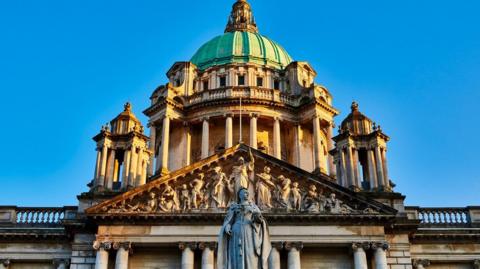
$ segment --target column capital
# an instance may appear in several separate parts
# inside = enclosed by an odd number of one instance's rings
[[[282,250],[284,247],[284,243],[282,242],[271,242],[272,249],[273,248],[274,248],[278,250]]]
[[[285,242],[285,249],[289,251],[293,249],[294,248],[299,251],[299,250],[303,249],[303,243],[301,242]]]
[[[414,259],[412,263],[415,269],[416,268],[422,268],[426,267],[430,265],[430,260],[426,259]]]
[[[201,242],[198,244],[198,248],[201,250],[207,249],[207,248],[211,250],[215,250],[217,247],[217,243],[215,242]]]
[[[475,259],[473,265],[474,263],[474,268],[476,269],[480,269],[480,259]]]
[[[224,113],[224,117],[227,118],[233,118],[234,117],[234,113]]]
[[[202,117],[201,120],[203,122],[207,121],[208,122],[210,117]]]
[[[70,260],[68,259],[54,259],[52,262],[55,267],[57,267],[63,264],[63,265],[68,266],[70,265]]]
[[[10,260],[8,259],[2,259],[4,260],[0,260],[0,263],[6,268],[8,268],[10,264]]]
[[[250,113],[249,116],[252,118],[257,118],[261,115],[259,113],[255,112],[254,113]]]
[[[184,250],[188,248],[191,250],[195,250],[197,247],[197,243],[193,242],[180,242],[179,244],[179,248],[180,250]]]
[[[389,244],[386,242],[372,242],[370,245],[370,247],[374,250],[381,249],[385,251],[389,249]]]
[[[93,249],[98,251],[99,250],[110,250],[112,247],[112,243],[110,242],[105,242],[95,241],[93,244]]]
[[[283,120],[278,116],[274,116],[276,117],[273,117],[274,121],[278,121],[279,122]]]
[[[355,251],[359,249],[367,250],[371,248],[370,243],[366,242],[355,242],[353,243],[352,244],[352,249]]]
[[[127,251],[130,251],[132,247],[132,246],[131,242],[114,242],[113,245],[113,249],[118,250],[122,248],[123,249]]]

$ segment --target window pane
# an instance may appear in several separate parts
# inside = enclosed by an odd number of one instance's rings
[[[257,79],[257,86],[259,87],[263,87],[263,78],[259,77]]]
[[[239,77],[238,75],[238,85],[240,86],[244,86],[245,84],[245,77],[244,75],[240,75]]]

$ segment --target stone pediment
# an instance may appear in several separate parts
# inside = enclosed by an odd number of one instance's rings
[[[313,174],[242,144],[161,177],[153,178],[150,182],[90,208],[85,211],[88,216],[106,218],[141,216],[143,217],[168,215],[169,216],[221,214],[225,212],[229,204],[236,200],[236,191],[243,187],[249,189],[250,196],[266,215],[316,216],[360,216],[364,217],[383,216],[395,216],[396,210],[381,203],[377,202],[336,184],[332,178],[322,174]]]

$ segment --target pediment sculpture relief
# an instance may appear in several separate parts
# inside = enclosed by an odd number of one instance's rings
[[[236,195],[240,189],[248,190],[250,199],[264,212],[289,212],[323,214],[379,214],[376,210],[369,208],[357,208],[337,198],[337,194],[332,191],[328,192],[320,183],[304,178],[293,178],[294,174],[285,174],[277,169],[273,172],[267,162],[257,163],[250,151],[248,156],[240,156],[230,162],[223,165],[216,165],[205,172],[199,171],[171,181],[162,183],[161,185],[133,198],[123,200],[116,203],[104,206],[101,211],[108,213],[145,213],[149,214],[162,213],[211,212],[223,212],[238,199]]]

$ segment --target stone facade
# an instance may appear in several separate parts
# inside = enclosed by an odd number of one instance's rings
[[[340,113],[334,108],[332,94],[325,87],[315,84],[316,71],[306,62],[295,62],[279,44],[259,34],[250,4],[244,0],[234,2],[224,35],[215,38],[203,46],[189,62],[176,62],[167,73],[168,83],[157,88],[151,96],[150,106],[143,113],[149,117],[148,136],[141,122],[134,115],[130,104],[95,136],[97,158],[89,191],[78,195],[79,206],[56,208],[23,208],[12,206],[0,206],[0,268],[143,269],[151,268],[214,269],[218,234],[228,205],[235,200],[235,191],[239,184],[248,189],[269,224],[272,246],[269,261],[270,269],[316,268],[341,269],[480,268],[480,207],[450,208],[424,208],[404,205],[405,196],[397,192],[388,175],[387,146],[389,138],[376,123],[360,112],[358,104],[353,103],[350,111],[334,135],[334,117]]]

